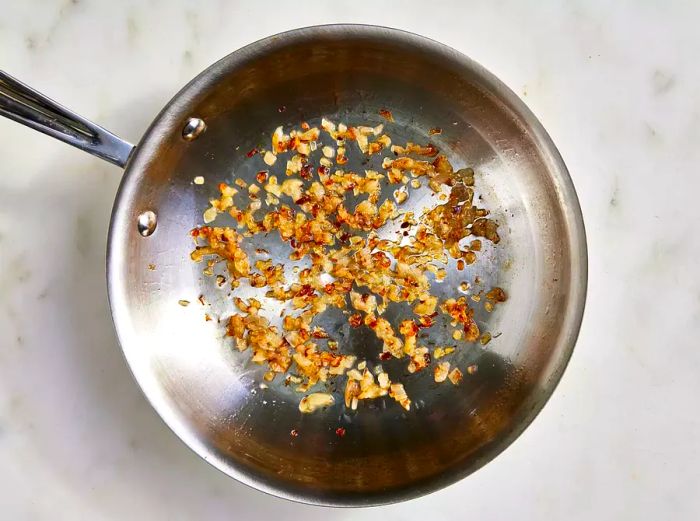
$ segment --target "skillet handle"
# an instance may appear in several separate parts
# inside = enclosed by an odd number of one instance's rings
[[[0,114],[8,118],[46,134],[121,167],[125,166],[134,147],[133,145],[123,140],[101,127],[85,119],[0,70]]]

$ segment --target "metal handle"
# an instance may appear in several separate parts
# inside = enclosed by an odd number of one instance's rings
[[[121,167],[125,166],[134,146],[99,126],[83,118],[9,75],[0,70],[0,114],[11,119],[69,144]]]

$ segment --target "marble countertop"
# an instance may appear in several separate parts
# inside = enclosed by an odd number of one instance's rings
[[[324,519],[546,519],[699,519],[700,419],[697,402],[700,391],[700,235],[695,230],[700,219],[700,68],[698,64],[700,4],[689,2],[558,2],[381,2],[250,2],[30,0],[5,3],[0,24],[0,67],[134,143],[160,108],[186,81],[218,58],[255,39],[294,27],[340,21],[374,23],[407,29],[439,40],[471,56],[498,76],[524,99],[548,130],[567,163],[580,198],[588,234],[590,261],[589,299],[578,345],[557,392],[530,428],[496,460],[460,483],[421,499],[371,510],[330,510],[294,504],[261,494],[229,479],[187,450],[150,408],[133,381],[115,339],[107,303],[104,275],[106,231],[120,170],[5,119],[0,120],[0,505],[5,519]]]

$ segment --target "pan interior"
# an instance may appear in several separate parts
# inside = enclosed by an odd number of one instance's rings
[[[578,204],[563,163],[540,125],[509,90],[476,64],[439,44],[398,31],[354,26],[335,26],[300,30],[254,44],[218,62],[186,87],[157,118],[131,161],[116,202],[109,242],[108,269],[110,298],[119,339],[136,378],[157,411],[187,444],[223,471],[262,490],[305,502],[340,505],[376,504],[407,498],[439,488],[472,472],[503,450],[528,424],[552,392],[571,353],[581,317],[586,279],[585,241]],[[446,281],[433,287],[441,297],[458,296],[460,282],[482,281],[472,292],[501,285],[510,299],[490,314],[474,304],[480,328],[497,336],[486,347],[462,342],[450,361],[464,372],[468,365],[479,367],[458,386],[434,383],[431,370],[406,378],[406,360],[383,363],[390,375],[404,382],[415,403],[409,413],[387,398],[361,404],[358,411],[349,414],[339,400],[329,409],[305,416],[298,411],[299,395],[279,381],[261,390],[263,367],[248,362],[248,353],[238,353],[224,337],[224,320],[233,310],[231,295],[188,258],[194,246],[188,232],[202,223],[202,213],[220,182],[253,181],[256,171],[268,169],[259,156],[247,157],[248,150],[269,144],[271,130],[282,124],[286,130],[304,121],[317,125],[322,117],[356,126],[384,123],[394,142],[434,143],[456,168],[474,167],[478,200],[498,222],[501,241],[495,248],[489,242],[476,263],[459,272],[451,263]],[[342,314],[327,313],[320,323],[340,341],[340,350],[376,361],[380,344],[366,328],[351,330]],[[265,248],[291,271],[287,248],[271,235],[254,237],[247,249]],[[414,191],[402,208],[418,213],[437,203],[427,186]],[[203,118],[208,129],[192,142],[182,139],[182,128],[191,116]],[[157,214],[157,230],[145,238],[137,230],[138,215],[149,209]],[[450,328],[432,329],[428,343],[453,346]],[[351,156],[351,170],[368,169],[359,156]],[[396,122],[390,124],[379,115],[379,109],[390,109]],[[234,294],[245,298],[249,291],[244,283]],[[398,306],[389,310],[390,318],[405,312]],[[205,177],[205,185],[192,184],[196,175]],[[266,306],[272,315],[280,312],[271,302]],[[342,439],[334,433],[339,426],[347,431]],[[441,134],[427,133],[440,126]],[[208,304],[197,302],[203,293]],[[381,197],[391,197],[392,186]],[[205,322],[205,312],[216,320]]]

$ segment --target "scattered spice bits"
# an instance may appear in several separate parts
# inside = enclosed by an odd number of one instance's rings
[[[450,362],[441,362],[437,364],[434,370],[434,378],[435,382],[442,382],[446,380],[448,376],[450,367]]]
[[[389,395],[401,405],[405,410],[410,410],[411,401],[408,397],[405,391],[403,384],[399,383],[393,383],[390,387]]]
[[[348,158],[346,156],[346,151],[345,147],[340,146],[342,147],[338,147],[337,152],[336,161],[338,165],[342,165],[348,162]]]
[[[463,374],[462,373],[459,369],[455,367],[448,375],[448,378],[453,385],[457,385],[461,382],[463,378]]]
[[[193,183],[196,185],[203,185],[205,180],[203,176],[196,176],[195,178],[194,176]]]
[[[346,429],[342,427],[338,427],[335,431],[335,434],[339,437],[344,437],[346,433]]]
[[[183,300],[179,300],[178,303],[179,305],[185,307],[189,306],[190,302],[190,301],[182,299]]]
[[[148,266],[147,266],[150,271],[155,271],[156,269],[156,265],[152,263],[149,263]]]
[[[218,214],[216,208],[211,207],[206,210],[203,214],[203,221],[207,224],[213,222],[216,218]]]
[[[427,367],[431,362],[431,357],[429,353],[427,348],[423,347],[417,347],[414,352],[407,367],[407,372],[412,373],[418,372]]]
[[[332,405],[335,401],[332,395],[328,393],[312,393],[301,399],[299,406],[299,410],[303,413],[311,413],[320,408]]]
[[[397,145],[392,146],[391,150],[394,154],[398,155],[402,154],[407,155],[412,154],[430,157],[434,157],[437,156],[438,152],[437,148],[434,145],[430,144],[423,146],[409,142],[404,147]]]
[[[383,134],[374,141],[367,144],[366,153],[370,155],[376,154],[387,148],[391,145],[391,139],[385,134]]]
[[[290,436],[294,438],[298,437],[299,436],[299,432],[295,429],[292,429],[290,432]]]
[[[442,133],[442,129],[438,127],[433,127],[435,128],[431,128],[428,132],[429,135],[438,135]]]
[[[507,300],[507,296],[503,289],[499,287],[494,287],[486,294],[486,298],[491,301],[499,303],[505,302]]]
[[[433,352],[433,358],[436,359],[436,360],[448,355],[455,351],[455,348],[451,347],[436,347],[434,351]]]
[[[390,122],[395,122],[392,112],[386,109],[380,109],[379,111],[379,115],[386,119],[386,120]]]
[[[377,398],[382,396],[391,395],[390,391],[392,384],[387,373],[380,371],[376,376],[366,368],[361,373],[359,369],[352,369],[347,372],[348,378],[344,392],[345,406],[353,410],[356,410],[360,400],[371,399]]]
[[[263,158],[264,162],[269,166],[272,166],[277,160],[277,156],[273,153],[269,151],[266,151]]]
[[[266,366],[263,381],[272,382],[278,374],[284,374],[284,384],[306,394],[316,385],[346,375],[342,401],[348,409],[356,410],[362,401],[388,396],[408,411],[412,403],[401,383],[392,381],[378,363],[370,370],[365,361],[343,353],[338,341],[313,322],[317,317],[332,307],[346,314],[349,327],[370,329],[382,345],[378,360],[404,359],[408,373],[417,373],[455,351],[454,345],[430,349],[420,344],[435,323],[452,322],[455,340],[473,342],[487,338],[488,333],[481,334],[467,297],[440,299],[434,295],[431,286],[446,279],[448,259],[454,258],[459,270],[477,260],[476,253],[482,249],[481,239],[472,239],[467,250],[463,240],[470,235],[498,243],[497,224],[488,218],[489,210],[474,205],[474,171],[468,168],[455,171],[447,158],[433,144],[393,144],[383,126],[351,126],[322,119],[319,129],[305,122],[286,133],[282,126],[273,130],[269,150],[251,149],[247,157],[259,156],[268,169],[258,171],[252,184],[237,180],[235,188],[221,182],[219,199],[212,199],[202,218],[207,225],[226,212],[236,222],[232,227],[204,226],[191,230],[196,246],[190,257],[196,262],[205,262],[204,274],[213,276],[216,264],[223,263],[227,276],[215,275],[219,288],[228,282],[232,290],[250,287],[255,293],[249,298],[231,297],[238,311],[224,319],[227,334],[236,350],[248,353],[252,362]],[[253,257],[243,240],[275,234],[289,247],[288,261],[305,261],[305,267],[293,266],[291,278],[285,275],[285,259],[269,258],[268,251],[257,248]],[[441,202],[419,215],[399,209],[413,189],[422,188],[422,177]],[[381,169],[356,172],[344,167],[358,148],[368,164],[371,155],[389,149],[395,156],[382,158]],[[299,402],[299,410],[307,414],[332,405],[337,401],[329,392],[310,392]],[[463,374],[446,360],[435,363],[432,373],[436,381],[458,384]],[[414,311],[392,325],[385,311],[391,303],[404,303]],[[286,304],[274,323],[262,309],[263,297]],[[486,296],[487,305],[505,301],[505,292],[495,287]],[[391,240],[383,230],[391,222],[401,227],[396,240]],[[382,199],[383,187],[394,184],[393,197]],[[320,142],[322,131],[333,141]],[[467,293],[469,286],[462,282],[460,290]],[[381,114],[393,122],[390,111]]]
[[[475,321],[472,320],[471,322],[465,325],[464,329],[465,333],[465,337],[464,337],[467,342],[476,342],[479,337],[480,331],[478,326]]]
[[[474,364],[467,367],[467,372],[469,375],[473,375],[477,373],[478,369],[478,365]]]
[[[457,299],[451,298],[446,300],[441,307],[441,310],[452,318],[452,325],[460,324],[463,326],[464,338],[467,342],[475,342],[479,337],[479,328],[473,318],[474,311],[468,305],[464,296]]]
[[[492,335],[490,333],[486,332],[485,331],[480,338],[480,344],[483,346],[487,345],[491,340],[492,339]]]
[[[409,196],[408,191],[404,188],[397,190],[394,191],[393,196],[397,204],[401,204],[407,200]]]

